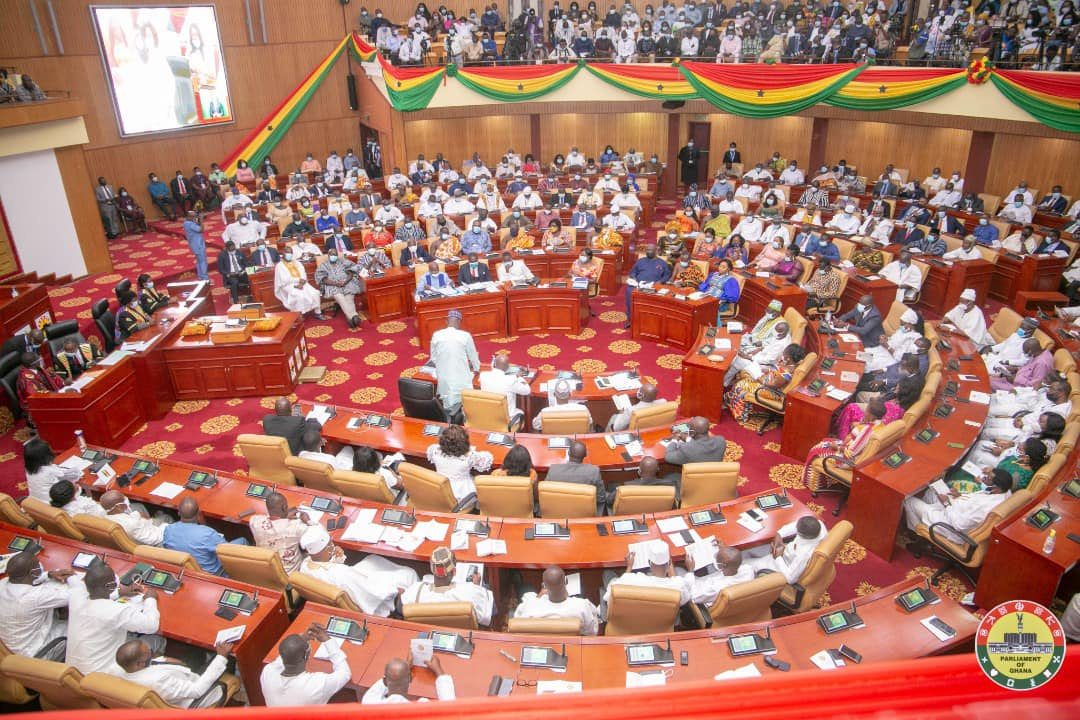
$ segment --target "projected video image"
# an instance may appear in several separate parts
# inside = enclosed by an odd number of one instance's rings
[[[122,135],[169,131],[229,122],[233,120],[217,23],[214,6],[196,6],[172,7],[120,7],[92,6],[90,10],[95,23]]]

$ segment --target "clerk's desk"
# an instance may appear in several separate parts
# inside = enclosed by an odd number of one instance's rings
[[[145,421],[163,418],[176,399],[165,358],[165,349],[180,333],[186,321],[207,314],[213,308],[209,297],[199,296],[191,302],[173,303],[155,312],[150,326],[131,335],[129,341],[147,343],[145,348],[113,365],[93,368],[83,374],[95,378],[79,392],[37,393],[29,397],[29,408],[41,436],[54,447],[65,447],[74,442],[74,431],[81,428],[88,442],[111,446],[122,445]]]
[[[851,608],[849,603],[773,620],[730,627],[631,637],[602,636],[594,637],[530,635],[473,631],[474,652],[467,658],[440,652],[439,658],[446,672],[453,676],[458,698],[486,696],[493,675],[515,680],[511,695],[533,695],[537,679],[581,682],[583,690],[625,687],[626,672],[658,670],[670,673],[668,684],[712,679],[718,673],[753,664],[763,676],[775,672],[764,664],[762,655],[732,658],[725,639],[729,634],[752,633],[763,635],[767,628],[777,650],[775,657],[790,663],[792,670],[817,670],[810,657],[822,650],[847,644],[863,655],[863,662],[879,662],[962,651],[972,645],[979,620],[940,592],[941,601],[907,614],[894,599],[904,591],[923,585],[909,579],[853,601],[865,627],[826,635],[816,620],[827,611]],[[293,621],[288,633],[301,633],[314,622],[324,626],[332,616],[367,622],[368,636],[361,646],[346,642],[342,645],[352,674],[349,687],[361,693],[382,678],[385,665],[392,658],[408,658],[411,640],[432,629],[428,626],[308,603]],[[626,658],[626,646],[636,643],[655,643],[666,649],[668,639],[676,664],[629,667]],[[568,664],[565,672],[519,665],[523,646],[548,647],[562,654],[564,645]],[[416,669],[410,687],[411,697],[435,698],[434,674],[425,669]],[[935,615],[956,630],[956,637],[942,643],[920,624],[921,620]],[[329,661],[312,659],[310,669],[329,672]],[[268,664],[278,656],[275,647],[263,661]],[[688,665],[679,664],[680,653],[687,652]]]
[[[21,332],[28,332],[45,324],[51,324],[54,320],[47,286],[42,283],[0,283],[0,339],[4,340]]]
[[[185,570],[180,587],[173,595],[159,590],[160,634],[171,640],[207,649],[213,648],[218,631],[243,624],[247,628],[234,649],[238,672],[253,703],[263,703],[259,678],[262,659],[283,634],[289,622],[281,593],[199,571]],[[119,578],[140,560],[133,556],[81,542],[0,523],[0,547],[6,548],[15,536],[30,537],[44,547],[37,557],[47,570],[71,568],[71,562],[80,551],[104,556]],[[239,614],[232,620],[225,620],[215,615],[222,592],[228,589],[238,590],[250,596],[258,591],[257,608],[249,615]],[[177,576],[181,568],[155,561],[153,566]]]
[[[714,423],[721,423],[723,414],[724,377],[739,349],[744,333],[731,333],[726,324],[718,327],[708,326],[701,328],[696,339],[681,361],[681,378],[678,417],[702,416]]]
[[[634,339],[641,339],[673,346],[682,351],[687,350],[697,336],[700,328],[715,322],[719,300],[709,294],[695,300],[689,297],[697,288],[678,288],[672,285],[658,285],[646,290],[636,287],[627,291],[632,292],[631,305],[631,334]]]

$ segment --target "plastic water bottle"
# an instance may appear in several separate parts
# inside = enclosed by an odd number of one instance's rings
[[[19,296],[19,293],[17,287],[13,286],[12,285],[11,294],[11,298],[15,298]]]
[[[87,451],[87,443],[86,443],[83,431],[80,428],[74,431],[76,442],[80,453]]]
[[[1051,529],[1044,542],[1042,550],[1044,554],[1052,554],[1054,550],[1056,542],[1056,529]]]

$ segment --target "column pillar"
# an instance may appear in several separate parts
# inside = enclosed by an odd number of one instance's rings
[[[984,192],[994,140],[994,133],[982,131],[973,131],[968,156],[964,173],[964,191]],[[952,169],[948,168],[942,168],[943,174],[950,173]]]

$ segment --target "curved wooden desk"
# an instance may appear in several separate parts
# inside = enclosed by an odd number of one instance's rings
[[[688,296],[697,289],[679,288],[669,285],[656,285],[653,292],[643,291],[637,288],[632,289],[631,312],[631,333],[633,338],[640,339],[671,345],[684,351],[692,344],[700,328],[715,322],[718,305],[718,299],[708,295],[693,301]]]
[[[762,674],[773,672],[764,664],[762,655],[732,658],[724,638],[729,634],[769,631],[777,650],[776,657],[790,663],[793,670],[816,670],[809,656],[847,642],[863,655],[863,662],[876,662],[941,654],[971,646],[979,620],[947,597],[908,615],[894,600],[897,596],[921,583],[909,580],[882,589],[853,602],[866,627],[827,636],[816,620],[824,612],[850,608],[848,603],[798,615],[739,626],[634,637],[591,637],[528,635],[488,632],[472,632],[474,649],[470,658],[440,653],[443,668],[453,676],[458,698],[486,696],[493,674],[516,681],[511,694],[534,694],[536,680],[580,681],[583,690],[625,687],[626,671],[661,670],[669,674],[668,683],[710,680],[718,673],[751,664]],[[350,688],[362,692],[383,677],[384,665],[392,658],[407,658],[410,640],[431,629],[424,625],[362,614],[310,603],[296,617],[287,632],[300,633],[315,622],[325,626],[331,615],[367,622],[369,634],[363,645],[343,644],[352,673]],[[632,643],[656,643],[664,646],[669,639],[676,660],[684,650],[689,659],[688,665],[628,667],[625,647]],[[523,646],[551,647],[561,653],[564,644],[568,661],[565,673],[519,665]],[[414,669],[410,693],[415,697],[435,698],[433,673]],[[919,621],[935,615],[958,631],[952,640],[940,643]],[[312,660],[312,670],[329,671],[328,661]],[[276,647],[263,661],[268,664],[277,657]]]
[[[729,332],[726,325],[718,327],[702,327],[681,363],[681,393],[678,413],[680,417],[702,416],[714,423],[722,422],[724,387],[724,377],[738,351],[742,335]],[[709,357],[721,356],[719,360],[713,361]],[[728,348],[718,347],[726,341]],[[710,353],[701,351],[711,348]]]

